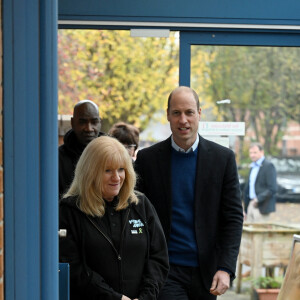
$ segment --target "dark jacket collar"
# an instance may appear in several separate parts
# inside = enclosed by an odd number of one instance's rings
[[[67,150],[68,151],[75,155],[80,156],[83,151],[85,147],[85,145],[82,145],[78,140],[73,129],[71,129],[65,134],[64,139],[64,145]]]
[[[68,152],[69,152],[78,157],[81,155],[86,146],[87,145],[82,145],[78,140],[73,129],[71,129],[65,134],[64,139],[64,146]],[[100,131],[98,137],[105,135],[105,133],[101,132]]]

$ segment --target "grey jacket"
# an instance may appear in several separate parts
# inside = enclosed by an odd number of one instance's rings
[[[262,164],[259,170],[255,183],[255,192],[257,196],[258,203],[258,207],[261,214],[268,214],[275,211],[276,201],[277,182],[276,181],[276,170],[273,164],[269,161],[265,159]],[[246,213],[250,201],[249,194],[249,179],[245,186],[244,193],[244,199],[245,209]]]

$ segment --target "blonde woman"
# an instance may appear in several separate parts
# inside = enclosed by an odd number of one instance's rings
[[[114,138],[108,137],[99,137],[90,142],[82,154],[76,166],[74,179],[68,191],[60,202],[60,229],[67,229],[67,238],[60,238],[60,261],[70,263],[70,288],[71,300],[106,300],[110,299],[135,300],[148,300],[157,299],[158,293],[166,278],[169,268],[166,242],[164,236],[163,231],[154,208],[146,197],[142,194],[134,191],[136,180],[131,158],[124,146]]]

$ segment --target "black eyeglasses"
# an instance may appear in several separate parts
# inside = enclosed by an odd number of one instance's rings
[[[124,145],[126,149],[130,150],[136,148],[136,145],[135,144],[131,144],[129,145]]]

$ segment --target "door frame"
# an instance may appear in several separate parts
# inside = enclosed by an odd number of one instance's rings
[[[261,31],[257,30],[253,31],[235,31],[212,30],[208,31],[180,31],[180,40],[179,63],[179,85],[190,86],[191,66],[191,45],[216,45],[239,46],[263,46],[278,47],[282,46],[289,47],[300,47],[300,31]]]

